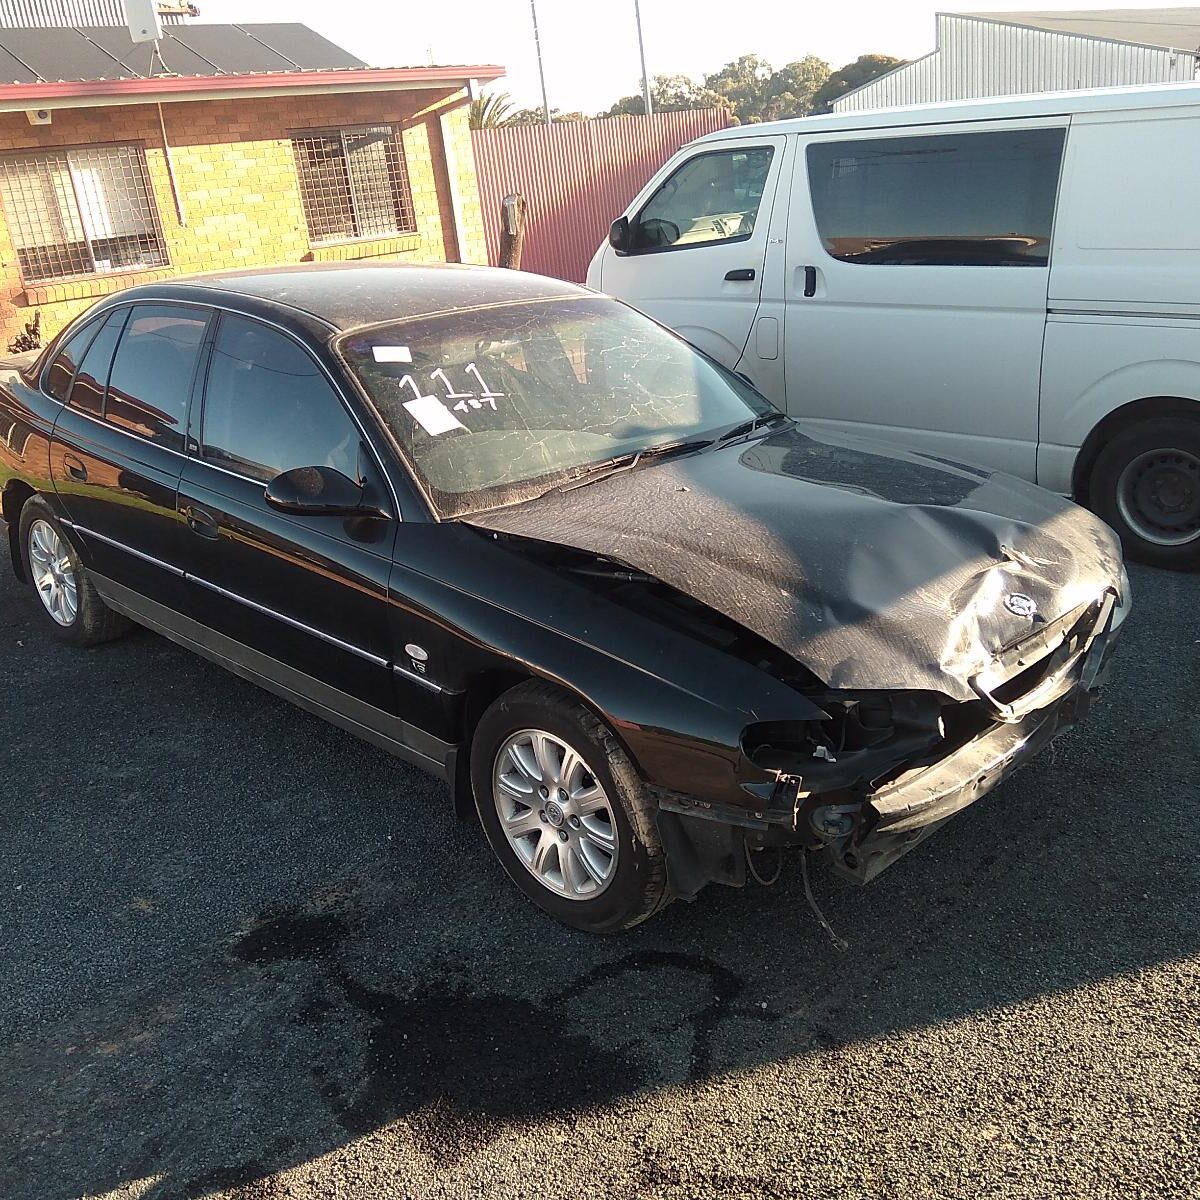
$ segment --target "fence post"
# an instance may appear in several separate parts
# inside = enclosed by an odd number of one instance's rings
[[[501,206],[501,234],[499,260],[499,267],[520,270],[525,231],[526,213],[526,202],[523,196],[515,193],[504,196]]]

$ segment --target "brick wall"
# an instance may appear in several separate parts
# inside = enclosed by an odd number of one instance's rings
[[[171,192],[157,112],[153,105],[55,110],[50,126],[31,126],[23,113],[0,114],[0,153],[104,143],[138,143],[144,148],[152,191],[170,260],[170,269],[93,275],[62,282],[25,284],[3,214],[0,210],[0,352],[39,310],[44,340],[99,297],[126,286],[181,273],[327,259],[389,259],[487,261],[466,106],[462,92],[424,90],[353,94],[166,103],[163,112],[185,219],[181,224]],[[401,137],[412,193],[417,233],[313,248],[309,241],[290,138],[297,131],[370,123],[392,123]],[[461,245],[455,235],[452,207],[457,200],[462,224]]]

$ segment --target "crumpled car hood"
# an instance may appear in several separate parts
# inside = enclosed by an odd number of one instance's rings
[[[1066,500],[1009,476],[889,447],[852,435],[817,433],[797,425],[760,440],[662,462],[466,519],[478,527],[593,552],[650,575],[747,627],[808,668],[833,689],[928,689],[962,701],[976,697],[970,681],[999,650],[1118,584],[1121,558],[1115,537],[1100,520]],[[1033,598],[1038,610],[1034,618],[1009,611],[1003,601],[1014,592]]]

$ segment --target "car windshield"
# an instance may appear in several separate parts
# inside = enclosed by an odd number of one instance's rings
[[[598,469],[610,461],[683,443],[703,443],[738,425],[777,411],[748,385],[642,315],[606,297],[583,296],[577,299],[512,303],[423,317],[355,331],[340,338],[338,347],[444,518],[518,503]]]

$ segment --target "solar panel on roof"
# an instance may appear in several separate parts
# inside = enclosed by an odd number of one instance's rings
[[[151,43],[135,45],[126,29],[109,27],[0,29],[0,80],[17,82],[102,80],[162,74],[164,63],[167,72],[184,76],[202,76],[366,67],[365,63],[298,22],[249,25],[180,25],[166,27],[159,47],[163,63],[155,60]]]
[[[38,76],[0,45],[0,79],[6,82],[24,83],[37,81]]]
[[[298,64],[301,68],[348,69],[367,67],[366,63],[302,24],[294,23],[243,24],[239,27],[269,45]]]

